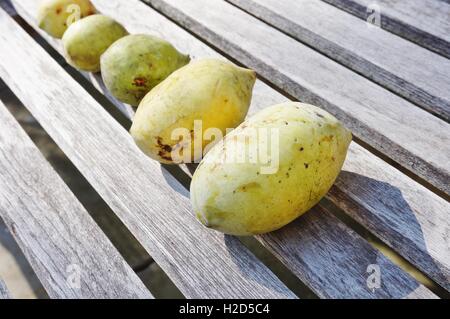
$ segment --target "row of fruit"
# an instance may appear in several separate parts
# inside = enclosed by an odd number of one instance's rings
[[[315,106],[293,102],[270,106],[243,122],[250,106],[256,75],[254,71],[239,67],[229,62],[215,59],[204,59],[191,62],[189,57],[180,53],[168,41],[149,35],[129,35],[126,29],[113,19],[97,13],[88,0],[50,0],[43,5],[39,17],[39,25],[50,34],[61,38],[68,63],[81,70],[96,72],[100,70],[105,84],[114,96],[121,101],[138,107],[130,132],[139,148],[151,158],[167,164],[191,163],[202,160],[193,177],[191,185],[191,200],[198,219],[206,226],[229,234],[240,235],[259,234],[275,230],[287,224],[314,206],[328,191],[342,168],[351,139],[351,133],[332,115]],[[72,4],[78,6],[79,21],[69,24]]]

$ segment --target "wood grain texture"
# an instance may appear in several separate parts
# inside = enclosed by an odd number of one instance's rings
[[[193,1],[171,0],[146,0],[159,10],[209,42],[220,48],[236,59],[258,71],[264,77],[299,100],[320,106],[334,114],[352,130],[355,136],[430,183],[446,194],[450,196],[450,186],[448,182],[450,178],[450,124],[437,118],[407,101],[311,49],[242,11],[221,0],[199,0]]]
[[[0,279],[0,300],[3,299],[9,299],[11,298],[6,286],[4,282]]]
[[[361,222],[366,227],[392,247],[399,253],[446,288],[450,290],[450,256],[449,252],[450,242],[450,221],[448,217],[450,213],[450,203],[428,190],[386,163],[365,150],[358,145],[352,142],[344,169],[349,173],[342,174],[329,197],[338,206]],[[262,84],[255,87],[255,98],[250,109],[251,114],[271,104],[287,101],[285,97]],[[194,39],[187,36],[182,38],[173,32],[166,32],[165,37],[174,39],[176,43],[185,43],[184,48],[190,52],[199,52],[197,56],[204,54],[203,49],[198,49]],[[400,209],[403,215],[400,222],[397,215]],[[132,21],[139,21],[138,14],[132,17]],[[347,195],[337,197],[335,193],[341,193]],[[165,30],[162,25],[158,25],[158,30]],[[126,11],[120,6],[117,10]],[[433,227],[434,223],[441,227]],[[407,231],[410,226],[413,231]],[[156,17],[148,20],[154,21]]]
[[[381,253],[375,249],[357,234],[350,230],[335,217],[324,209],[317,207],[279,231],[260,236],[260,241],[303,281],[307,283],[313,291],[326,293],[319,293],[320,298],[390,298],[437,298],[428,289],[411,281],[411,279]],[[368,284],[370,265],[375,265],[379,267],[382,280],[381,288],[372,290]],[[336,280],[345,280],[345,285],[336,285]],[[325,292],[323,286],[328,287]],[[360,254],[355,255],[358,250]],[[349,251],[348,247],[352,247]]]
[[[344,65],[405,98],[431,113],[449,122],[450,116],[450,60],[412,43],[380,28],[374,27],[362,20],[333,6],[318,0],[279,1],[275,0],[227,0],[230,2],[297,39],[302,42]]]
[[[18,243],[50,297],[55,298],[153,298],[138,277],[127,264],[69,189],[0,101],[0,215]]]
[[[112,16],[125,25],[132,33],[151,33],[169,40],[179,49],[184,52],[188,52],[193,58],[208,57],[220,57],[217,53],[200,41],[151,9],[138,1],[132,0],[126,2],[120,1],[104,1],[94,0],[95,5],[104,13]],[[444,216],[449,210],[449,206],[445,206],[445,201],[425,189],[404,175],[401,179],[407,186],[404,191],[407,195],[407,199],[398,205],[411,205],[413,214],[418,215],[418,220],[435,220]],[[366,169],[369,173],[374,169],[378,171],[379,175],[376,179],[385,180],[391,183],[394,190],[397,185],[397,176],[402,174],[391,167],[357,145],[352,143],[347,161],[349,170],[357,171],[362,175]],[[258,80],[254,92],[254,96],[250,110],[251,114],[269,105],[286,101],[286,98]],[[373,214],[375,218],[386,220],[385,224],[389,224],[390,219],[395,212],[391,207],[387,206],[382,210],[377,208],[383,203],[391,199],[391,189],[385,187],[378,189],[378,199],[372,203],[376,209],[367,208],[369,214]],[[340,290],[347,293],[346,278],[337,278],[335,284],[338,287],[324,286],[316,292],[320,295],[335,293]],[[420,256],[424,256],[427,261],[424,265],[425,270],[428,266],[430,258],[427,251],[422,249]],[[342,186],[343,190],[350,188],[353,179],[343,180]],[[320,271],[317,275],[312,271],[308,276],[304,270],[305,278],[309,276],[320,280]],[[439,243],[430,242],[433,245],[441,245],[449,242],[444,235]],[[349,247],[344,248],[350,251],[356,256],[362,252]],[[411,194],[420,194],[420,200],[411,201]],[[352,196],[359,199],[359,191],[352,188]],[[292,237],[290,246],[296,246],[296,238]],[[442,231],[449,228],[448,222],[444,222]],[[421,237],[416,238],[412,237],[413,241],[421,242]],[[344,201],[337,206],[349,206]],[[438,259],[445,257],[445,256],[432,256]],[[302,268],[297,268],[296,272],[302,272]],[[362,198],[366,197],[365,193],[361,193]],[[327,258],[327,256],[316,256],[320,258]],[[317,263],[326,264],[323,260]],[[357,160],[361,153],[361,160]],[[357,206],[354,213],[358,213]],[[442,207],[435,211],[435,207]],[[326,226],[322,232],[326,233]],[[350,276],[349,281],[354,280]],[[299,228],[298,232],[303,231]],[[389,238],[389,232],[386,236]],[[352,274],[356,271],[352,270]]]
[[[147,158],[136,146],[127,132],[29,36],[2,10],[0,10],[0,40],[6,48],[0,52],[0,75],[7,84],[97,191],[116,213],[154,259],[164,270],[185,296],[191,298],[296,298],[291,291],[235,238],[209,231],[196,221],[194,214],[190,210],[190,205],[187,193],[171,175],[164,171],[158,163]]]
[[[381,27],[391,32],[407,39],[444,56],[450,59],[450,22],[448,17],[450,16],[450,2],[446,0],[379,0],[375,1],[369,0],[322,0],[365,20],[374,11],[370,10],[368,13],[368,7],[377,4],[381,12]]]

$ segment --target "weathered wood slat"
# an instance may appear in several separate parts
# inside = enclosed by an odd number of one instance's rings
[[[370,81],[287,36],[255,18],[221,0],[199,0],[193,1],[171,0],[145,0],[189,29],[243,63],[254,68],[267,79],[298,99],[321,106],[337,116],[353,131],[354,135],[401,165],[435,186],[446,194],[450,196],[450,164],[448,160],[450,156],[450,125]],[[230,25],[237,26],[230,29]]]
[[[0,10],[0,40],[6,49],[0,51],[0,75],[7,84],[97,191],[116,213],[154,259],[165,271],[185,296],[204,298],[242,297],[255,298],[296,298],[291,291],[235,238],[208,231],[195,218],[185,191],[172,176],[163,170],[159,164],[150,160],[138,150],[129,134],[29,36],[2,10]]]
[[[259,18],[357,72],[443,119],[450,123],[450,60],[392,34],[380,28],[370,27],[366,22],[333,6],[318,0],[279,1],[275,0],[227,0],[235,5],[244,9]]]
[[[11,298],[6,286],[2,280],[0,278],[0,299],[9,299]]]
[[[57,298],[151,298],[152,296],[138,277],[123,259],[61,179],[1,102],[0,104],[0,214],[29,261],[50,297]]]
[[[181,50],[190,53],[194,58],[199,57],[214,56],[218,58],[218,54],[203,43],[184,31],[162,16],[138,1],[132,0],[126,2],[116,1],[104,1],[94,0],[95,5],[104,13],[113,16],[126,26],[130,31],[136,33],[149,32],[170,40]],[[407,187],[401,191],[406,192],[406,200],[401,205],[411,205],[412,214],[417,215],[419,220],[435,220],[450,210],[442,199],[422,187],[404,175],[402,179]],[[396,186],[397,175],[403,175],[357,145],[352,143],[347,161],[348,169],[363,175],[366,169],[369,175],[373,168],[379,172],[377,179],[391,183],[394,190]],[[254,92],[254,96],[250,112],[253,113],[269,105],[287,100],[286,98],[258,80]],[[395,210],[388,206],[379,209],[381,204],[392,199],[391,194],[392,190],[382,186],[378,191],[378,196],[366,209],[377,218],[385,220],[388,225],[392,214],[395,214]],[[418,260],[425,260],[421,268],[429,269],[429,262],[435,258],[438,260],[446,254],[437,254],[430,258],[426,249],[422,250],[418,256],[426,256]],[[320,295],[326,295],[328,290],[336,292],[340,289],[346,290],[345,280],[340,287],[322,287],[322,290],[316,292]],[[409,240],[419,243],[422,249],[422,236],[417,237],[407,235]],[[444,235],[440,242],[435,243],[439,248],[449,242]],[[412,194],[420,194],[422,201],[411,201]],[[352,179],[343,181],[342,186],[343,191],[350,187],[345,183],[352,183]],[[352,189],[352,196],[359,199],[359,192]],[[446,220],[443,224],[443,231],[450,228]],[[350,206],[345,202],[337,202],[338,206]],[[295,246],[296,238],[293,236],[291,245]],[[361,198],[367,197],[365,193],[361,193]],[[355,213],[358,214],[358,207],[354,207]],[[371,210],[371,204],[378,208]],[[448,258],[444,264],[448,268]],[[352,252],[352,248],[345,248]],[[412,255],[415,260],[417,255]],[[302,269],[296,269],[301,273]],[[315,278],[321,278],[317,274]],[[313,277],[314,273],[308,275]],[[389,233],[385,236],[389,238]]]
[[[315,291],[324,291],[323,286],[329,287],[324,294],[318,294],[323,298],[393,298],[397,299],[404,298],[437,298],[429,290],[421,285],[413,284],[408,276],[404,273],[381,253],[375,249],[357,234],[351,231],[334,216],[321,208],[317,207],[281,230],[261,236],[260,241],[303,281],[309,284],[310,288]],[[383,284],[379,289],[370,289],[371,285],[369,276],[370,270],[374,266],[379,268]],[[345,278],[345,285],[336,285],[336,281]],[[359,255],[355,256],[355,251],[361,251]],[[327,256],[320,259],[316,256]],[[348,250],[348,246],[353,248]]]
[[[450,203],[439,197],[427,189],[419,185],[380,159],[373,156],[361,147],[355,145],[350,150],[343,171],[327,196],[334,203],[399,253],[450,292],[450,289],[450,227]]]
[[[381,11],[381,27],[391,32],[407,39],[444,56],[450,59],[450,22],[448,18],[450,15],[450,2],[447,0],[410,0],[404,1],[394,0],[378,0],[375,2],[371,0],[323,0],[360,18],[366,20],[373,11],[374,5],[378,5]]]

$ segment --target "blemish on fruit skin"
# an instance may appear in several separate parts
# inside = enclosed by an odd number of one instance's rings
[[[315,113],[318,117],[323,118],[324,118],[324,116],[317,112]]]
[[[334,136],[332,135],[328,135],[330,136],[326,136],[321,139],[321,141],[331,142],[334,138]],[[319,143],[320,145],[320,142]]]
[[[308,169],[309,167],[309,163],[304,163],[305,168]]]
[[[166,160],[168,161],[172,161],[172,157],[169,155],[168,155],[162,151],[159,151],[158,154],[161,158]]]
[[[134,77],[133,84],[135,86],[142,87],[146,86],[146,84],[147,80],[143,77],[136,77],[135,79]]]
[[[240,186],[233,191],[233,193],[240,192],[245,192],[253,189],[257,189],[261,188],[261,186],[260,184],[255,182],[251,182]]]
[[[58,15],[62,12],[62,8],[58,7],[57,9],[56,7],[56,14]]]
[[[300,149],[301,153],[304,149],[304,147],[301,147]]]
[[[157,147],[161,149],[160,150],[158,153],[159,156],[164,159],[168,161],[172,161],[171,153],[172,151],[172,147],[169,145],[163,143],[161,137],[157,137]]]

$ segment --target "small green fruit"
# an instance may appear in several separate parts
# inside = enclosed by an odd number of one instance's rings
[[[105,85],[118,100],[136,107],[144,96],[154,87],[164,80],[174,71],[187,64],[190,60],[189,56],[181,54],[171,44],[166,41],[150,35],[130,35],[119,40],[110,47],[101,58],[101,65],[102,75]]]
[[[100,14],[96,14],[82,19],[72,24],[67,30],[62,38],[66,60],[69,64],[78,69],[85,71],[97,72],[100,71],[100,56],[115,42],[128,34],[127,30],[120,24],[111,18]]]
[[[79,20],[87,16],[95,14],[96,10],[89,0],[46,0],[40,5],[37,20],[39,27],[55,38],[61,38],[70,24]]]

